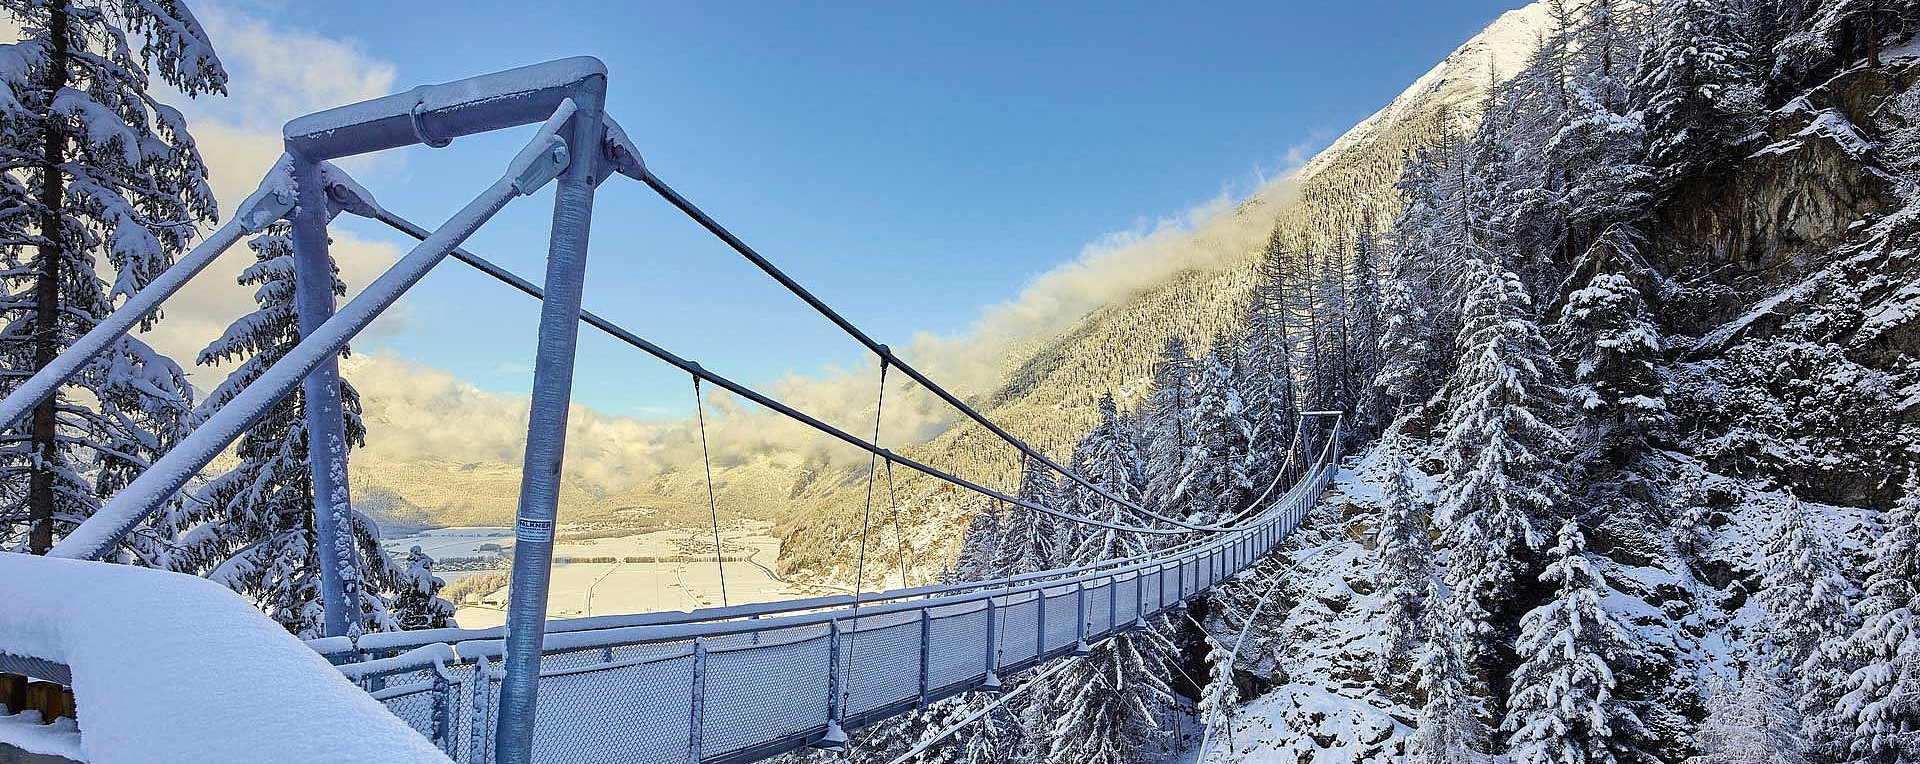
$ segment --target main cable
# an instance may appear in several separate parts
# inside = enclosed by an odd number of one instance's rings
[[[703,227],[865,347],[898,367],[913,380],[1010,445],[1085,488],[1140,514],[1190,531],[1227,532],[1232,528],[1194,524],[1157,513],[1135,502],[1124,499],[1070,470],[1008,432],[892,352],[889,347],[876,341],[785,273],[746,243],[663,181],[649,169],[642,167],[632,174],[671,204]]]
[[[699,364],[680,357],[600,316],[584,309],[580,313],[580,320],[631,346],[675,367],[825,434],[889,461],[978,494],[1034,510],[1071,522],[1129,532],[1159,535],[1184,535],[1192,531],[1128,525],[1079,516],[1012,496],[877,446],[726,377],[707,370]],[[523,278],[458,246],[449,253],[457,260],[536,299],[544,299],[544,290]],[[382,207],[369,216],[413,237],[422,239],[429,234],[424,229]]]

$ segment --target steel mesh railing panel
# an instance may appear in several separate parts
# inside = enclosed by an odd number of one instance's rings
[[[1110,601],[1112,580],[1108,579],[1098,584],[1087,586],[1084,591],[1086,606],[1087,630],[1089,634],[1105,634],[1111,631],[1113,626],[1113,607],[1114,603]]]
[[[383,698],[382,702],[388,710],[417,732],[438,746],[443,743],[438,739],[438,721],[436,707],[441,700],[442,691],[429,685],[416,690]]]
[[[1116,588],[1116,611],[1114,616],[1116,623],[1123,623],[1137,619],[1140,615],[1140,593],[1141,575],[1135,574],[1116,580],[1113,584]]]
[[[928,686],[930,690],[946,687],[958,682],[983,677],[986,671],[987,643],[987,611],[983,603],[970,603],[965,605],[934,609],[929,632],[929,656]]]
[[[791,634],[770,633],[762,644],[709,650],[706,657],[704,711],[701,721],[704,759],[760,743],[824,728],[827,720],[830,641],[825,630],[809,626],[810,635],[794,639]]]
[[[594,667],[545,674],[541,677],[533,739],[535,761],[575,764],[611,764],[631,762],[685,762],[690,749],[694,660],[691,655],[670,658],[600,664]]]
[[[997,665],[1007,665],[1035,658],[1038,654],[1038,616],[1039,598],[1034,595],[1016,595],[1012,602],[1003,601],[998,608],[997,640],[1000,652]]]
[[[863,714],[891,703],[918,698],[921,636],[921,625],[916,611],[902,614],[913,618],[891,618],[892,623],[885,625],[862,625],[858,631],[845,631],[842,635],[841,657],[844,662],[842,692],[846,694],[846,714],[851,715]]]
[[[1063,587],[1059,589],[1043,590],[1046,625],[1045,650],[1049,652],[1075,644],[1078,640],[1080,626],[1074,587]]]

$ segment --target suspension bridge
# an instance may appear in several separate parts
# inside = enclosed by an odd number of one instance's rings
[[[1341,432],[1339,412],[1303,413],[1296,460],[1239,516],[1202,524],[1156,513],[1069,470],[1015,437],[846,319],[654,174],[605,106],[607,73],[598,59],[565,59],[406,92],[303,116],[285,125],[285,154],[232,218],[0,403],[0,426],[15,423],[235,243],[283,219],[291,224],[302,340],[276,364],[196,428],[43,557],[0,553],[0,671],[70,687],[79,707],[74,754],[91,761],[377,761],[524,764],[531,762],[747,762],[806,747],[844,749],[850,731],[967,691],[997,691],[1015,674],[1092,647],[1179,607],[1263,558],[1302,522],[1333,476]],[[583,323],[687,373],[694,381],[726,390],[868,453],[873,466],[901,467],[1009,506],[1148,538],[1145,555],[989,580],[667,613],[548,620],[546,603],[576,343]],[[350,502],[336,360],[343,347],[438,265],[450,257],[541,301],[538,343],[506,626],[491,630],[443,629],[357,634],[348,625],[359,607],[347,575],[353,553],[339,521]],[[883,386],[889,370],[903,374],[1026,457],[1139,516],[1130,523],[1086,517],[996,490],[882,447],[878,412],[871,439],[847,432],[654,344],[580,306],[595,189],[614,177],[642,182],[874,354]],[[301,643],[236,595],[200,578],[90,561],[108,555],[274,405],[297,388],[304,392],[316,505],[319,562],[326,637]],[[539,127],[494,183],[431,231],[385,208],[332,160],[413,145],[443,146],[460,137],[528,125]],[[464,241],[510,202],[551,184],[557,184],[545,277],[540,286],[462,248]],[[333,301],[327,227],[342,212],[381,222],[420,242],[344,306]],[[176,610],[163,618],[142,605],[158,601]],[[177,717],[153,709],[196,708]],[[42,585],[65,581],[57,597]]]

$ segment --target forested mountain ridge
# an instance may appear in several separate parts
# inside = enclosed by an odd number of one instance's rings
[[[1178,336],[1191,348],[1205,348],[1215,336],[1233,331],[1242,319],[1269,243],[1277,238],[1327,249],[1346,249],[1360,221],[1369,216],[1383,227],[1401,206],[1395,186],[1406,152],[1432,142],[1445,123],[1457,130],[1471,126],[1475,106],[1493,80],[1518,70],[1548,27],[1546,5],[1537,3],[1509,12],[1454,51],[1389,104],[1349,130],[1294,173],[1270,183],[1226,211],[1187,230],[1169,233],[1168,253],[1197,263],[1118,301],[1095,309],[1062,333],[1017,344],[1006,357],[999,387],[984,393],[984,413],[1057,459],[1097,420],[1097,399],[1111,393],[1128,409],[1143,402],[1164,340]],[[781,557],[784,570],[850,576],[847,540],[858,531],[865,467],[812,488],[809,501],[786,514],[783,524],[789,542]],[[910,509],[909,562],[929,576],[954,558],[972,509],[947,501],[951,494],[917,479],[901,493]],[[991,485],[1012,488],[1021,470],[1017,456],[972,423],[960,422],[925,445],[902,451]],[[893,569],[896,548],[889,528],[876,529],[876,569]]]

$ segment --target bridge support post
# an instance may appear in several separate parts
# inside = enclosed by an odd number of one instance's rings
[[[530,762],[553,545],[594,193],[602,172],[603,105],[606,79],[602,76],[590,79],[572,97],[576,111],[563,131],[569,161],[557,181],[530,410],[528,435],[515,528],[515,541],[505,639],[505,675],[502,684],[495,752],[498,764],[526,764]]]
[[[929,610],[924,608],[920,610],[919,631],[920,656],[918,689],[919,693],[918,707],[924,709],[929,701],[931,658],[930,648],[931,638],[931,619]]]
[[[359,630],[358,604],[347,579],[356,551],[350,540],[351,507],[347,476],[347,449],[337,357],[330,356],[304,378],[302,385],[309,465],[312,475],[314,523],[325,636],[354,636]],[[329,253],[328,228],[330,209],[319,164],[289,150],[296,189],[296,208],[291,217],[295,272],[297,324],[302,338],[313,335],[335,312],[335,275]]]
[[[812,748],[832,752],[845,751],[848,739],[841,722],[842,705],[840,701],[841,689],[841,636],[842,632],[838,619],[829,622],[829,666],[826,728],[822,738],[812,744]]]
[[[1092,651],[1087,639],[1088,630],[1087,615],[1087,607],[1084,583],[1078,583],[1076,587],[1076,619],[1077,623],[1076,636],[1076,643],[1074,647],[1074,655],[1087,655]]]
[[[997,673],[999,662],[998,616],[996,601],[990,596],[986,601],[986,642],[985,675],[981,689],[988,692],[1000,692],[1001,683]]]
[[[688,764],[698,764],[703,760],[704,712],[704,698],[705,694],[707,650],[705,637],[696,637],[693,644],[691,683]]]

